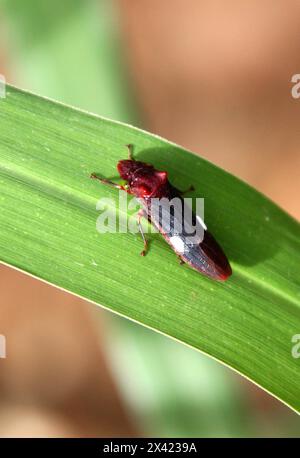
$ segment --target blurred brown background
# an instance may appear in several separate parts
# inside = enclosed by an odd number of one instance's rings
[[[42,6],[38,1],[30,0],[25,8],[21,1],[0,2],[0,71],[11,82],[46,95],[123,120],[136,122],[147,129],[185,146],[240,177],[263,192],[296,217],[300,217],[299,185],[300,173],[300,101],[291,97],[291,76],[300,72],[300,3],[292,0],[265,1],[171,0],[66,1],[63,7],[54,1],[56,8]],[[178,346],[139,330],[79,299],[8,268],[1,266],[1,333],[7,337],[7,359],[0,361],[0,436],[132,436],[158,433],[153,425],[161,425],[161,434],[178,435],[271,435],[286,436],[299,434],[300,421],[296,415],[261,390],[213,362],[207,362],[205,357],[187,350],[182,357],[187,374],[200,382],[196,395],[199,402],[199,416],[184,406],[185,380],[174,398],[180,400],[181,406],[164,406],[163,390],[165,382],[177,376],[165,367],[159,369],[165,373],[156,392],[151,385],[157,375],[150,349],[162,348],[168,357],[182,351]],[[211,404],[204,406],[198,391],[210,388]],[[129,392],[139,387],[138,402]],[[83,82],[91,87],[90,92],[81,90]],[[212,411],[209,425],[204,418]],[[148,358],[148,367],[142,364],[143,358]],[[212,387],[203,388],[205,381]]]
[[[200,1],[196,0],[149,1],[145,0],[120,0],[121,12],[121,24],[126,45],[125,50],[131,78],[134,83],[147,128],[185,146],[240,177],[269,196],[297,218],[300,214],[299,186],[300,170],[300,129],[299,125],[300,105],[291,95],[291,76],[299,71],[300,57],[300,4],[296,1],[251,0],[247,1],[230,0],[225,3],[219,0]]]

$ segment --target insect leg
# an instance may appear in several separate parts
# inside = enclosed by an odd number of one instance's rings
[[[108,185],[117,189],[126,191],[126,188],[123,186],[113,182],[109,180],[98,177],[95,173],[92,173],[90,177],[92,179],[96,179],[102,183],[103,184]]]
[[[133,155],[133,145],[131,144],[127,144],[126,146],[128,149],[128,159],[130,160],[134,160]]]
[[[144,248],[140,254],[141,256],[145,256],[147,251],[148,246],[148,242],[143,231],[143,229],[140,221],[142,217],[148,217],[145,214],[144,210],[140,210],[138,213],[137,218],[138,227],[142,237],[144,245]]]
[[[185,261],[178,255],[177,255],[180,265],[186,264],[185,263]]]

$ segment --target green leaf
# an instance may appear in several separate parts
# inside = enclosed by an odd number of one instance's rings
[[[300,225],[266,198],[243,182],[206,161],[167,141],[127,125],[104,119],[13,88],[8,86],[6,99],[0,99],[0,188],[1,216],[0,257],[2,261],[185,343],[210,355],[235,369],[296,410],[300,411],[299,380],[299,360],[292,357],[292,337],[300,332]],[[138,255],[143,245],[138,234],[99,234],[96,230],[96,203],[100,197],[119,198],[116,191],[89,179],[90,172],[97,172],[106,177],[116,176],[116,161],[127,156],[123,145],[128,143],[134,143],[136,157],[154,164],[157,168],[168,170],[171,182],[181,188],[195,185],[194,196],[205,198],[205,221],[224,249],[233,266],[233,275],[226,283],[218,283],[204,277],[186,266],[180,266],[175,255],[159,234],[153,236],[149,254],[144,258]]]

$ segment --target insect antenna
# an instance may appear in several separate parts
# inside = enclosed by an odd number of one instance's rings
[[[128,145],[124,145],[128,148],[128,159],[134,161],[135,159],[133,157],[133,145],[131,144],[126,144]]]

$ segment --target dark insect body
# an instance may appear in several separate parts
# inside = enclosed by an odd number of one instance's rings
[[[152,165],[139,161],[134,160],[132,156],[132,146],[128,144],[129,152],[129,159],[125,160],[120,160],[116,166],[121,178],[127,182],[126,186],[122,186],[92,174],[91,178],[97,179],[103,183],[125,191],[135,196],[141,204],[142,208],[138,214],[138,226],[144,242],[144,249],[140,254],[145,256],[147,248],[147,241],[143,232],[140,220],[143,216],[156,227],[179,257],[182,263],[186,263],[199,272],[213,279],[223,281],[227,279],[232,273],[230,265],[227,258],[219,244],[209,232],[200,217],[191,212],[194,223],[200,227],[199,235],[193,238],[190,237],[190,231],[186,229],[185,207],[182,196],[186,191],[181,191],[174,187],[168,180],[168,172],[156,170]],[[161,212],[171,212],[168,225],[164,222],[164,218],[158,217],[159,213],[154,210],[153,203],[158,199],[167,202],[174,200],[177,202],[174,208],[160,202]],[[179,210],[184,213],[181,222],[178,218]]]

